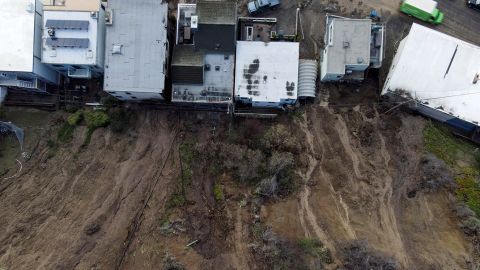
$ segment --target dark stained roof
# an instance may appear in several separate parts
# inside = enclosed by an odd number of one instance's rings
[[[196,66],[172,66],[172,82],[175,84],[189,84],[187,85],[196,84],[203,84],[203,66],[200,67]]]
[[[234,0],[198,0],[197,5],[197,13],[199,21],[199,24],[208,24],[231,25],[236,25],[236,4]]]
[[[236,36],[235,29],[235,25],[225,25],[203,24],[199,24],[197,32],[195,36],[195,48],[198,50],[205,50],[207,51],[225,53],[223,52],[234,53],[235,51],[235,40]]]
[[[172,65],[173,66],[203,66],[203,61],[204,53],[201,51],[195,51],[193,45],[176,45],[173,50]]]
[[[175,84],[203,84],[203,75],[204,53],[201,51],[195,51],[194,46],[190,45],[176,45],[173,50],[172,65],[172,82]]]

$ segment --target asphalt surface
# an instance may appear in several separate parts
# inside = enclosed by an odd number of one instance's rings
[[[440,31],[480,46],[480,11],[478,10],[467,8],[465,0],[438,0],[438,8],[445,14],[444,21],[441,25],[431,27]]]

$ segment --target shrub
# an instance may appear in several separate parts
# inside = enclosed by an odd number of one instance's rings
[[[67,119],[68,124],[72,126],[75,126],[80,123],[80,122],[83,118],[83,111],[81,110],[77,110],[76,112],[70,115]]]
[[[165,255],[163,259],[163,265],[162,269],[165,270],[183,270],[185,269],[185,267],[175,260],[177,259],[169,254],[169,253],[165,253]]]
[[[456,180],[458,187],[456,191],[457,198],[465,203],[469,208],[475,212],[477,216],[480,216],[480,186],[477,178],[479,173],[475,169],[471,168],[464,168],[461,173],[457,176]]]
[[[133,113],[122,108],[113,108],[108,111],[108,112],[110,119],[110,128],[113,132],[117,133],[121,133],[125,131],[128,128],[133,117]]]
[[[323,263],[329,264],[333,263],[333,259],[330,250],[323,245],[323,243],[317,239],[307,238],[303,238],[298,241],[299,246],[308,254],[312,256],[318,257],[321,261]]]
[[[90,143],[91,137],[94,131],[98,128],[107,126],[110,122],[109,116],[104,112],[102,111],[88,111],[83,113],[84,118],[87,126],[87,133],[84,141],[82,145],[82,148],[86,146]]]
[[[65,143],[70,141],[73,137],[74,129],[75,131],[75,126],[70,125],[68,122],[64,122],[60,127],[57,133],[57,136],[58,140]]]
[[[262,143],[263,147],[267,150],[278,150],[295,151],[298,147],[297,142],[294,137],[288,129],[283,125],[276,125],[269,128],[262,139]]]
[[[216,183],[214,186],[213,193],[214,191],[214,196],[217,201],[223,200],[224,196],[222,188],[220,184]]]
[[[90,111],[83,113],[84,117],[87,127],[91,129],[95,129],[100,127],[104,127],[108,125],[110,121],[109,117],[105,112],[96,110],[98,111]]]
[[[292,153],[288,152],[282,152],[274,151],[271,156],[268,163],[269,164],[268,169],[269,172],[273,174],[277,174],[283,170],[293,165],[294,163],[294,158]]]

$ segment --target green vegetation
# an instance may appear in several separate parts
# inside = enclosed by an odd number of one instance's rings
[[[214,196],[217,201],[220,201],[224,199],[224,195],[223,192],[222,187],[219,183],[215,183],[213,191],[214,192]]]
[[[456,177],[456,181],[458,186],[456,191],[457,199],[465,202],[468,207],[475,212],[478,217],[480,217],[480,185],[478,181],[479,173],[478,171],[472,168],[463,168],[462,172]]]
[[[68,124],[72,126],[76,126],[77,125],[83,120],[83,111],[81,110],[77,110],[76,112],[70,115],[67,119]]]
[[[75,126],[70,125],[68,122],[64,122],[60,127],[57,133],[57,139],[61,142],[65,143],[70,142],[70,141],[73,137],[74,129],[75,131]]]
[[[299,246],[301,247],[304,252],[312,256],[317,257],[321,260],[322,263],[331,264],[333,261],[332,256],[330,250],[323,245],[319,240],[310,238],[303,238],[298,241]]]
[[[457,161],[459,158],[472,157],[474,156],[475,146],[461,139],[456,137],[449,131],[444,127],[442,127],[431,122],[429,122],[426,126],[423,133],[424,137],[425,146],[427,150],[446,162],[450,166],[455,168],[457,165]]]
[[[476,146],[451,134],[446,128],[430,122],[426,126],[423,133],[426,150],[432,153],[442,160],[453,169],[456,175],[455,180],[457,184],[456,194],[458,200],[463,202],[480,217],[480,185],[479,181],[480,171],[480,154]]]

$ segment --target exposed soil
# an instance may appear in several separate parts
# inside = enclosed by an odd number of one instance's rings
[[[139,111],[136,123],[124,134],[115,134],[107,128],[96,129],[88,146],[82,147],[86,132],[86,127],[77,127],[71,142],[52,147],[50,140],[55,140],[57,128],[66,116],[62,113],[49,114],[23,110],[8,111],[9,120],[26,129],[26,155],[22,158],[14,139],[0,137],[0,269],[163,269],[167,257],[181,264],[187,269],[277,269],[259,255],[266,250],[260,242],[272,242],[284,252],[287,246],[293,251],[274,255],[286,261],[301,261],[307,252],[296,250],[301,239],[318,239],[332,253],[332,260],[319,263],[315,257],[306,263],[310,269],[333,269],[355,265],[361,269],[362,258],[368,257],[378,264],[399,269],[472,269],[477,261],[472,243],[462,232],[454,212],[454,198],[449,187],[451,176],[446,166],[424,151],[422,132],[426,120],[398,111],[386,114],[378,96],[382,76],[386,73],[397,43],[406,34],[412,19],[397,13],[398,2],[389,0],[343,1],[283,1],[280,9],[265,12],[262,17],[275,16],[279,18],[279,28],[291,34],[297,5],[302,5],[301,20],[305,37],[301,42],[301,58],[316,58],[323,45],[324,14],[328,13],[359,18],[367,16],[374,7],[386,21],[388,30],[387,58],[381,71],[371,75],[362,85],[321,84],[317,103],[304,106],[300,117],[281,117],[277,120],[259,121],[252,125],[239,120],[234,124],[223,115],[198,113],[185,114],[154,111]],[[255,186],[239,182],[227,172],[217,173],[213,165],[199,158],[191,164],[193,175],[181,191],[184,202],[174,205],[185,165],[182,161],[180,146],[193,138],[197,143],[227,142],[232,128],[248,129],[244,134],[253,137],[277,123],[285,124],[296,139],[300,150],[295,154],[299,188],[291,194],[267,200],[255,196]],[[442,4],[447,18],[453,20],[438,28],[467,40],[478,42],[477,26],[480,15],[469,10],[464,17],[461,0]],[[15,158],[22,162],[22,171],[16,176],[19,168]],[[241,0],[240,13],[246,13]]]

